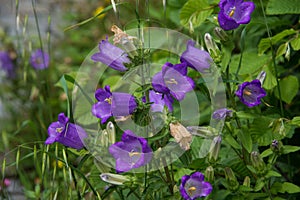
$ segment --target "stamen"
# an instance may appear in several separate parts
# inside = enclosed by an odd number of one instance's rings
[[[59,127],[61,128],[56,128],[56,132],[61,133],[63,131],[63,127]]]
[[[192,186],[193,187],[189,187],[188,192],[191,197],[192,193],[196,190],[196,187]]]
[[[173,78],[172,78],[168,81],[166,81],[166,83],[171,84],[176,84],[177,86],[178,82]]]
[[[245,89],[243,92],[243,94],[247,95],[248,96],[252,95],[252,93],[248,90]]]
[[[132,157],[138,155],[140,155],[140,153],[138,152],[129,152],[129,156]]]
[[[229,14],[229,17],[232,17],[234,15],[236,8],[237,7],[233,7]]]
[[[104,101],[110,104],[112,104],[112,98],[110,96],[108,99],[107,97]]]

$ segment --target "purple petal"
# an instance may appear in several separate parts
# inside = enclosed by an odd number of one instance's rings
[[[160,93],[167,94],[170,92],[168,88],[166,87],[163,76],[162,71],[161,71],[157,73],[152,77],[152,86],[155,91]]]
[[[68,123],[64,132],[58,137],[56,141],[68,147],[70,147],[76,149],[80,149],[84,147],[82,140],[87,137],[87,135],[86,133],[81,127],[71,123]]]
[[[229,118],[232,114],[232,110],[230,110],[226,108],[222,108],[220,109],[219,109],[215,111],[214,112],[212,116],[213,119],[215,119],[219,120],[224,119],[228,116]]]
[[[222,12],[221,11],[218,15],[218,21],[221,28],[225,30],[229,30],[236,29],[239,25],[235,20],[229,17]]]
[[[240,24],[246,24],[250,22],[251,18],[251,14],[254,10],[255,8],[255,4],[252,2],[244,2],[239,6],[237,11],[235,13],[234,17],[237,23]]]
[[[198,181],[204,181],[204,175],[200,172],[197,172],[193,173],[190,177],[190,178],[195,179]]]
[[[189,40],[187,44],[187,48],[185,52],[182,53],[180,60],[183,63],[185,63],[190,67],[200,72],[204,72],[206,70],[210,68],[210,66],[213,61],[208,52],[199,49],[195,47],[195,42],[191,40]]]
[[[130,63],[130,59],[129,59],[127,54],[121,49],[115,46],[108,42],[107,38],[106,40],[102,40],[99,44],[99,51],[101,52],[96,53],[91,56],[91,59],[98,62],[101,62],[116,70],[121,71],[126,71],[127,69],[124,65],[124,63]]]
[[[98,102],[92,106],[92,114],[98,118],[101,118],[101,123],[104,124],[112,115],[111,106],[112,105],[107,102],[103,101],[102,102]]]
[[[1,69],[5,71],[6,75],[7,76],[11,78],[13,78],[15,75],[14,66],[13,62],[10,57],[9,54],[10,53],[0,51],[0,71]]]
[[[129,94],[126,93],[114,92],[112,94],[112,112],[113,116],[127,116],[133,113],[137,106],[137,105],[133,96]]]
[[[149,93],[149,101],[152,102],[151,107],[151,111],[154,112],[163,112],[164,107],[165,103],[165,101],[163,99],[163,95],[152,90],[150,90]]]
[[[45,51],[44,53],[41,49],[37,49],[36,51],[32,53],[30,59],[30,63],[32,66],[34,68],[38,70],[42,70],[43,69],[48,68],[49,64],[49,56]]]
[[[181,194],[183,198],[187,200],[190,199],[190,198],[185,189],[185,187],[184,187],[188,179],[189,181],[190,177],[189,175],[184,175],[181,179],[180,189],[179,189]]]
[[[64,125],[68,123],[69,122],[69,118],[65,116],[65,114],[64,113],[60,113],[58,116],[58,121],[62,124]]]
[[[95,94],[95,98],[99,101],[104,101],[112,96],[112,93],[110,92],[110,88],[107,84],[104,89],[100,88],[96,90]]]

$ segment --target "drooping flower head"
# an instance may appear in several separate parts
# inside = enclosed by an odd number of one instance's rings
[[[238,96],[241,102],[249,107],[251,107],[259,105],[261,102],[261,100],[260,99],[266,96],[266,93],[264,89],[262,88],[261,83],[258,79],[256,79],[250,82],[245,82],[239,85],[238,88],[238,89],[235,94]]]
[[[108,85],[104,87],[104,89],[101,88],[95,91],[95,98],[99,101],[93,105],[92,108],[92,114],[98,118],[100,118],[102,124],[106,122],[109,118],[113,116],[118,117],[123,116],[127,116],[133,113],[137,106],[137,105],[133,96],[127,93],[115,92],[112,93],[109,86]]]
[[[220,10],[220,11],[218,15],[219,26],[225,30],[231,30],[236,28],[241,24],[246,24],[250,22],[251,18],[250,16],[253,11],[255,8],[255,4],[252,2],[244,2],[244,0],[221,0],[219,4]]]
[[[49,145],[55,142],[58,142],[68,147],[70,147],[76,149],[82,149],[84,146],[82,140],[87,137],[87,135],[83,128],[79,126],[69,122],[69,118],[64,115],[64,113],[60,113],[58,116],[58,121],[56,122],[51,123],[49,127],[48,128],[48,133],[49,137],[46,139],[45,144]]]
[[[210,183],[204,181],[204,175],[200,172],[196,172],[191,175],[186,175],[182,177],[181,182],[180,188],[180,192],[182,196],[185,200],[194,200],[200,197],[208,196],[211,192],[212,191],[212,187]]]
[[[110,146],[109,149],[110,154],[115,158],[116,162],[116,170],[118,173],[130,171],[131,169],[138,168],[145,165],[151,161],[153,154],[153,152],[149,145],[148,146],[147,140],[141,137],[136,136],[132,131],[128,130],[125,130],[122,136],[121,141],[115,143]]]
[[[38,70],[42,70],[48,68],[49,64],[49,54],[45,52],[44,52],[40,49],[38,49],[32,53],[30,59],[30,63],[33,68]]]
[[[214,112],[212,116],[213,119],[221,120],[226,118],[227,117],[231,117],[232,115],[232,110],[226,108],[222,108],[220,109],[219,109],[215,111]]]
[[[186,63],[182,63],[174,65],[168,62],[162,67],[162,71],[159,72],[155,74],[152,78],[152,85],[154,90],[165,95],[171,95],[176,99],[179,101],[183,100],[187,92],[192,91],[195,85],[193,81],[190,77],[187,76],[187,67]]]
[[[14,77],[15,73],[14,70],[14,66],[13,62],[10,57],[8,53],[3,51],[1,51],[0,54],[0,70],[3,70],[5,72],[6,76],[11,78]]]
[[[211,58],[209,53],[203,50],[201,50],[195,47],[195,42],[191,40],[190,39],[187,43],[187,46],[186,51],[183,52],[180,58],[181,63],[185,63],[190,67],[200,72],[204,72],[208,69],[210,68],[211,63],[213,63],[213,59]]]
[[[92,60],[97,62],[101,62],[106,65],[116,70],[121,71],[126,71],[127,69],[124,65],[124,63],[130,63],[130,58],[129,60],[128,56],[125,51],[120,48],[117,47],[108,42],[108,39],[101,41],[98,46],[100,52],[98,52],[92,55],[91,58]]]

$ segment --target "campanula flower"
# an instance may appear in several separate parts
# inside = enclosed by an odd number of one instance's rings
[[[248,106],[248,107],[252,107],[260,104],[261,102],[261,100],[260,99],[266,96],[266,93],[264,89],[262,88],[261,83],[258,79],[256,79],[250,82],[245,82],[239,85],[238,89],[235,94],[238,96],[242,103]]]
[[[227,117],[231,117],[232,115],[232,110],[226,108],[222,108],[220,109],[219,109],[215,111],[214,112],[212,116],[213,119],[221,120],[226,118]]]
[[[211,63],[213,63],[213,60],[210,55],[207,51],[201,50],[195,47],[195,42],[191,40],[190,39],[187,43],[187,47],[186,51],[183,52],[180,58],[181,63],[185,63],[190,67],[200,72],[204,72],[208,69],[210,68]]]
[[[64,115],[64,113],[60,113],[58,116],[58,121],[56,122],[51,123],[49,127],[48,128],[48,133],[49,137],[46,139],[45,144],[47,145],[51,144],[55,142],[58,142],[68,147],[70,147],[76,149],[82,149],[84,146],[82,140],[88,136],[84,130],[84,129],[79,126],[69,122],[69,118]]]
[[[128,56],[125,51],[108,42],[108,39],[101,41],[98,46],[100,52],[98,52],[92,55],[91,58],[92,60],[97,62],[101,62],[106,65],[118,71],[126,71],[127,69],[124,64],[125,63],[130,63],[130,58],[129,60]]]
[[[190,77],[187,76],[187,67],[186,63],[182,63],[174,65],[168,62],[162,67],[162,71],[159,72],[155,74],[152,78],[152,85],[154,90],[165,95],[171,95],[176,99],[179,101],[183,100],[187,92],[192,91],[195,85],[193,81]]]
[[[118,173],[130,171],[131,169],[138,168],[145,165],[150,162],[153,156],[153,152],[149,145],[148,146],[147,140],[141,137],[136,136],[132,131],[128,130],[125,130],[123,134],[121,140],[121,141],[115,143],[110,146],[109,149],[110,154],[115,158],[116,162],[116,170]]]
[[[150,90],[149,93],[149,100],[152,104],[151,105],[151,111],[154,112],[163,112],[164,106],[167,106],[169,111],[172,112],[173,110],[173,105],[172,107],[173,99],[170,95],[164,95],[160,93],[156,92],[152,90]]]
[[[102,124],[106,122],[109,118],[113,116],[118,117],[123,116],[127,116],[133,113],[134,110],[136,109],[137,105],[133,96],[127,93],[115,92],[112,93],[109,86],[108,85],[104,87],[104,89],[101,88],[95,91],[95,98],[99,101],[93,105],[92,108],[92,114],[98,118],[101,118],[101,122]]]
[[[219,26],[225,30],[230,30],[235,29],[241,24],[246,24],[250,22],[251,18],[250,16],[253,11],[255,8],[255,4],[252,2],[244,2],[244,0],[221,0],[219,4],[220,10],[219,14],[218,15]]]
[[[200,172],[196,172],[191,175],[186,175],[182,177],[181,182],[180,188],[180,192],[182,196],[185,200],[194,200],[200,197],[204,197],[209,195],[210,194],[212,190],[212,186],[209,182],[205,182],[204,179],[204,175]]]
[[[33,68],[38,70],[42,70],[48,68],[49,64],[49,54],[43,51],[41,50],[43,49],[38,49],[32,53],[30,59],[30,63]]]
[[[7,52],[1,51],[0,54],[0,70],[3,70],[4,71],[6,76],[12,78],[13,78],[15,74],[14,69],[14,65],[12,60]]]

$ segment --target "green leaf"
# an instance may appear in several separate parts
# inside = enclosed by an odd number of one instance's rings
[[[209,5],[207,0],[189,0],[183,7],[180,13],[180,20],[181,24],[192,31],[193,31],[194,28],[200,26],[202,22],[204,22],[205,21],[207,17],[211,15],[213,11],[213,7]]]
[[[300,11],[299,0],[286,0],[282,1],[274,0],[269,0],[268,5],[267,3],[266,13],[269,15],[289,14],[300,14]]]
[[[113,75],[115,76],[111,76],[105,79],[102,84],[102,85],[106,86],[104,85],[108,85],[110,86],[112,91],[116,90],[120,85],[121,83],[121,81],[118,81],[123,77],[119,75]]]
[[[236,113],[237,117],[241,119],[254,119],[260,116],[258,114],[250,113],[243,111],[239,111],[237,112]]]
[[[280,80],[279,84],[281,93],[281,97],[283,101],[289,104],[291,103],[293,99],[296,95],[299,89],[298,77],[291,75],[290,76],[283,78],[285,79]],[[277,88],[275,88],[275,95],[278,99],[279,97],[279,96]]]
[[[292,125],[300,126],[300,116],[297,116],[293,118],[290,122],[291,126]]]
[[[236,141],[230,134],[226,134],[225,138],[224,139],[229,145],[236,149],[241,149],[241,148],[240,144],[236,142]]]
[[[264,55],[258,56],[256,52],[244,52],[240,70],[239,73],[239,75],[252,74],[259,70],[261,68],[268,62],[269,58],[269,56]],[[231,61],[229,68],[230,73],[236,73],[237,69],[239,65],[240,55],[233,55]]]
[[[262,70],[266,72],[266,76],[264,81],[263,83],[263,87],[268,90],[270,90],[274,88],[277,84],[276,78],[273,73],[272,70],[271,70],[269,65],[265,65]]]
[[[285,43],[280,45],[277,50],[276,55],[276,57],[279,57],[285,54],[287,50],[288,46],[288,42]]]
[[[281,40],[287,36],[298,33],[293,29],[289,29],[281,32],[270,38],[264,38],[260,40],[258,47],[258,54],[261,55],[271,47],[271,43],[272,41],[272,45],[279,43]]]
[[[299,151],[300,149],[300,147],[296,146],[286,145],[283,146],[283,151],[282,152],[283,154],[287,154],[293,152]]]
[[[242,144],[249,154],[252,150],[252,139],[249,132],[245,130],[241,131],[238,131],[237,136],[242,143]]]
[[[268,171],[268,172],[265,176],[265,178],[276,177],[281,177],[281,174],[275,171],[272,170]]]
[[[271,189],[271,193],[273,194],[277,194],[278,192],[280,193],[284,193],[286,192],[291,194],[292,193],[296,193],[300,192],[300,187],[292,183],[288,182],[281,183],[277,182],[276,182],[272,185]]]
[[[261,153],[261,157],[263,158],[268,156],[274,153],[273,152],[271,149],[268,149],[266,150]]]
[[[258,143],[261,146],[266,146],[271,144],[274,138],[272,128],[269,127],[269,125],[274,119],[266,117],[259,117],[261,118],[256,118],[251,125],[250,130],[251,135],[254,143]]]
[[[298,51],[300,48],[300,39],[299,35],[297,35],[298,37],[291,40],[291,43],[290,41],[292,48],[296,51]]]

